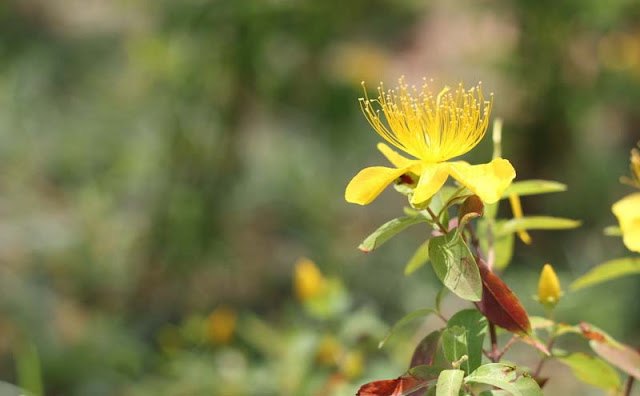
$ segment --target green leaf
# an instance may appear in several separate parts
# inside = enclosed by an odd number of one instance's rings
[[[496,230],[496,235],[499,236],[520,231],[535,229],[568,229],[575,228],[581,225],[580,221],[570,219],[545,216],[527,216],[529,217],[514,218],[497,225]]]
[[[446,358],[451,364],[460,361],[465,355],[467,359],[461,363],[461,367],[467,372],[469,372],[469,368],[467,338],[467,329],[460,326],[451,326],[444,330],[442,334],[442,338],[444,354]]]
[[[446,295],[448,291],[449,290],[445,287],[442,287],[437,294],[435,298],[435,304],[436,310],[437,312],[441,312],[441,304],[442,300]]]
[[[463,299],[471,301],[479,301],[482,296],[482,283],[477,265],[473,256],[465,242],[462,239],[457,228],[447,234],[438,237],[432,238],[429,247],[429,256],[433,269],[437,276],[444,285],[455,294]]]
[[[552,327],[553,327],[555,323],[551,320],[543,317],[537,316],[531,316],[529,317],[532,329],[536,330],[539,329],[544,329],[548,331],[550,331]]]
[[[559,182],[543,180],[527,180],[525,181],[520,181],[512,183],[505,191],[502,196],[502,198],[506,198],[513,194],[520,196],[533,195],[565,191],[567,190],[567,186]]]
[[[464,371],[460,370],[443,370],[439,375],[436,387],[436,396],[458,396],[463,381],[464,375]]]
[[[379,344],[378,347],[381,348],[396,331],[400,328],[404,326],[408,323],[418,318],[432,314],[436,314],[436,311],[432,309],[419,309],[408,314],[402,318],[397,322],[395,324],[389,332]]]
[[[468,360],[463,366],[467,374],[475,370],[481,365],[482,357],[482,349],[487,329],[487,320],[480,312],[474,309],[469,309],[460,311],[451,317],[448,322],[447,327],[459,326],[466,328],[466,343]]]
[[[514,233],[508,233],[497,237],[494,230],[493,240],[494,262],[494,267],[501,270],[506,268],[510,264],[513,254],[515,238]],[[484,219],[480,219],[477,224],[477,233],[482,251],[487,252],[489,251],[489,229],[493,224],[494,229],[500,228],[498,227],[506,221],[499,221],[495,222],[491,220],[484,220],[487,218],[486,209]]]
[[[621,237],[623,235],[622,231],[619,226],[607,226],[603,231],[603,233],[607,236]]]
[[[427,240],[422,244],[420,245],[405,267],[404,274],[409,275],[416,271],[418,269],[425,265],[429,259],[429,249],[428,251],[429,244],[429,240]]]
[[[515,396],[542,396],[543,394],[536,381],[526,374],[518,374],[515,366],[512,366],[500,363],[491,363],[481,366],[471,374],[464,379],[465,383],[479,383],[491,385],[509,392]]]
[[[582,353],[575,353],[563,358],[556,359],[568,366],[576,377],[587,384],[600,388],[610,390],[620,389],[620,380],[616,371],[608,364],[599,358]]]
[[[640,258],[620,258],[616,259],[610,260],[595,267],[586,274],[575,280],[569,287],[572,290],[576,290],[604,282],[613,279],[632,274],[640,274]]]
[[[371,234],[360,244],[359,249],[364,252],[369,252],[381,246],[388,240],[403,230],[412,225],[417,224],[422,222],[426,222],[426,219],[419,217],[403,217],[394,219],[384,224]]]

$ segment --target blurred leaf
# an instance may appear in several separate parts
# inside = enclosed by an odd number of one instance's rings
[[[530,316],[529,318],[531,325],[532,329],[541,329],[550,330],[551,328],[555,323],[551,320],[543,317],[537,316]]]
[[[567,186],[559,182],[543,180],[527,180],[523,181],[514,182],[502,193],[502,198],[508,198],[511,194],[515,194],[519,196],[533,195],[565,191],[567,190]]]
[[[532,334],[528,335],[521,335],[517,336],[518,340],[531,346],[532,346],[547,356],[551,356],[551,354],[544,342],[543,342]]]
[[[503,281],[496,275],[488,270],[487,265],[481,262],[479,266],[483,284],[483,290],[482,301],[475,303],[482,314],[486,316],[488,320],[501,327],[509,331],[516,333],[523,333],[527,334],[531,332],[531,326],[526,312],[519,300]]]
[[[610,236],[619,237],[623,236],[622,231],[619,226],[607,226],[603,231],[606,236]]]
[[[374,381],[361,386],[356,395],[357,396],[405,396],[428,385],[429,380],[418,378],[408,374],[393,380],[384,380]]]
[[[483,252],[489,252],[489,228],[493,223],[494,227],[494,234],[492,238],[493,242],[494,263],[494,267],[501,270],[507,267],[510,263],[512,258],[515,239],[514,233],[509,233],[502,235],[495,235],[495,231],[504,221],[499,221],[495,222],[491,220],[487,220],[486,210],[484,218],[479,220],[477,226],[477,233],[481,248]]]
[[[440,374],[438,378],[436,392],[436,396],[458,396],[463,381],[464,375],[464,371],[460,370],[443,370]]]
[[[482,349],[484,340],[487,330],[487,320],[481,313],[474,309],[469,309],[460,311],[451,317],[446,325],[449,327],[458,326],[463,327],[467,330],[465,335],[467,348],[468,362],[462,366],[466,369],[467,374],[475,370],[481,365],[482,357]]]
[[[459,222],[458,229],[464,229],[465,225],[473,218],[482,216],[484,212],[484,205],[481,199],[476,195],[472,195],[467,197],[459,208],[458,219],[459,217]]]
[[[628,346],[623,344],[614,345],[607,342],[600,342],[595,340],[591,340],[590,343],[591,348],[601,357],[608,362],[633,377],[640,382],[640,353]]]
[[[632,274],[640,274],[640,258],[620,258],[607,261],[594,267],[586,274],[575,280],[569,287],[572,290],[576,290],[604,282],[613,279]]]
[[[432,314],[437,314],[436,310],[430,309],[419,309],[408,314],[395,323],[391,330],[387,334],[382,341],[381,340],[377,348],[381,348],[395,332],[400,328],[404,326],[408,323],[418,318]]]
[[[445,287],[441,287],[435,298],[435,304],[436,310],[437,312],[441,312],[441,306],[442,300],[449,290]]]
[[[403,217],[394,219],[384,224],[366,238],[359,247],[360,250],[366,253],[371,251],[381,246],[388,240],[403,230],[412,225],[417,224],[422,222],[426,222],[426,219],[419,217]]]
[[[541,229],[545,230],[558,229],[569,229],[579,227],[582,222],[570,219],[545,216],[529,216],[525,217],[511,219],[499,224],[496,228],[496,235],[499,236],[524,230]]]
[[[434,364],[436,355],[441,337],[443,331],[436,330],[424,337],[415,349],[410,364],[410,369],[420,366],[430,366]]]
[[[18,379],[20,386],[28,391],[35,396],[39,396],[43,395],[43,389],[41,371],[40,358],[38,352],[34,343],[28,340],[22,340],[15,343],[14,348],[14,355],[16,363],[16,368]]]
[[[509,392],[515,396],[543,396],[542,391],[534,379],[527,375],[517,375],[516,367],[500,363],[491,363],[481,366],[471,374],[464,379],[465,383],[481,383],[490,385],[504,390]]]
[[[404,274],[409,275],[426,264],[429,259],[429,240],[427,240],[422,244],[420,245],[405,267]]]
[[[604,361],[596,357],[581,353],[575,353],[563,358],[557,358],[557,360],[570,367],[574,375],[579,379],[587,384],[604,389],[611,390],[620,388],[620,380],[616,371]]]
[[[432,266],[437,276],[445,286],[455,294],[466,300],[473,301],[479,301],[482,295],[482,285],[479,272],[473,256],[465,242],[463,241],[457,228],[447,234],[432,238],[429,247],[429,255]]]
[[[459,326],[451,326],[443,331],[442,336],[444,355],[450,363],[458,362],[464,356],[468,357],[461,365],[465,372],[469,372],[468,352],[467,339],[466,334],[468,330],[463,327]]]

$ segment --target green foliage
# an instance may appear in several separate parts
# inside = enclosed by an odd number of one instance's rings
[[[447,324],[447,328],[458,327],[464,328],[465,331],[463,343],[467,350],[466,354],[468,358],[466,362],[462,364],[461,368],[463,368],[467,374],[477,369],[481,364],[483,353],[483,345],[487,329],[487,320],[476,310],[461,310],[451,317]]]
[[[361,243],[358,248],[364,252],[369,252],[379,247],[391,238],[408,227],[419,223],[426,222],[425,218],[417,216],[409,216],[407,217],[397,218],[389,221],[378,228]]]
[[[586,274],[574,280],[569,287],[572,290],[577,290],[588,287],[610,280],[629,275],[640,274],[640,258],[620,258],[618,259],[609,260],[593,268]]]
[[[430,240],[426,240],[423,244],[420,245],[414,254],[410,259],[405,267],[404,271],[405,275],[409,275],[425,265],[429,259],[429,246]]]
[[[452,292],[465,300],[474,301],[479,301],[482,296],[482,283],[475,260],[457,228],[447,234],[432,238],[428,248],[431,264],[439,280]]]
[[[558,182],[545,180],[526,180],[524,181],[517,181],[512,183],[505,191],[501,197],[506,198],[513,194],[520,196],[534,195],[567,191],[567,185]]]
[[[463,382],[464,375],[464,371],[460,370],[443,370],[440,374],[438,378],[436,390],[436,396],[458,396],[461,387]]]
[[[480,367],[464,379],[465,383],[478,383],[490,385],[504,390],[515,396],[542,396],[542,391],[534,379],[527,375],[518,373],[516,367],[499,363],[489,363]]]
[[[590,385],[609,390],[615,390],[620,388],[620,380],[618,375],[614,369],[602,360],[598,358],[582,353],[575,353],[565,357],[560,357],[556,359],[570,367],[575,376],[582,381]]]
[[[410,322],[416,319],[429,315],[438,313],[432,309],[420,309],[406,315],[394,324],[390,331],[386,335],[383,340],[381,340],[378,346],[380,349],[387,341],[396,331],[404,326]]]

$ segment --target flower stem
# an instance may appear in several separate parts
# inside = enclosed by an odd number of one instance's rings
[[[625,387],[624,396],[630,396],[631,394],[632,387],[634,382],[634,377],[630,375],[629,374]]]
[[[447,234],[447,230],[442,224],[439,220],[437,216],[432,210],[431,208],[427,207],[427,210],[431,217],[434,222],[438,227],[443,234]]]
[[[499,353],[497,340],[496,329],[494,324],[490,321],[488,321],[492,348],[491,351],[490,356],[489,356],[492,362],[495,363],[499,362]]]

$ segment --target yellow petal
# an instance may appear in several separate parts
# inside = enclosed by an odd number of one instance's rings
[[[623,235],[623,241],[626,247],[631,251],[640,252],[640,193],[634,193],[617,202],[612,206],[612,210],[619,222]]]
[[[377,147],[380,152],[397,168],[402,168],[410,166],[415,161],[407,158],[399,154],[394,150],[387,145],[383,143],[378,143]]]
[[[425,202],[439,191],[446,181],[449,175],[447,163],[438,163],[436,164],[422,165],[422,170],[418,184],[415,189],[412,200],[412,204],[419,204]]]
[[[449,167],[449,172],[451,176],[477,195],[486,203],[494,203],[498,201],[506,188],[510,185],[516,174],[515,170],[508,160],[500,158],[496,158],[488,164],[476,165],[471,165],[463,161],[460,161],[448,163]]]
[[[516,194],[510,194],[509,198],[514,218],[523,218],[523,213],[519,196]],[[529,234],[526,230],[521,230],[517,232],[517,233],[522,242],[528,245],[532,242],[531,238]]]
[[[411,166],[398,169],[377,166],[366,168],[362,170],[351,180],[346,189],[345,194],[345,198],[347,202],[365,205],[371,202],[392,182],[403,174],[407,172]]]

